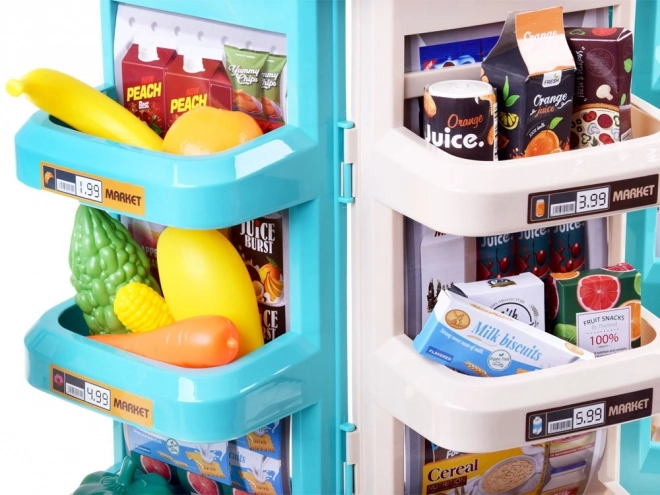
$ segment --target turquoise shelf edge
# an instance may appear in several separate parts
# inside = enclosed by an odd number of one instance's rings
[[[320,384],[323,374],[318,363],[319,350],[298,333],[291,332],[234,362],[221,367],[206,369],[187,369],[158,363],[85,338],[86,328],[80,312],[71,299],[45,313],[25,337],[28,382],[34,387],[102,414],[111,412],[55,390],[52,368],[117,392],[112,394],[113,413],[123,411],[125,422],[185,441],[208,443],[236,438],[318,402]],[[133,413],[122,407],[121,402],[127,397],[146,410]]]
[[[316,144],[301,130],[292,126],[286,126],[225,152],[205,156],[187,157],[140,149],[84,134],[55,123],[43,112],[39,111],[32,116],[16,135],[16,164],[18,180],[29,186],[40,190],[43,186],[42,162],[75,171],[82,175],[98,177],[144,188],[145,215],[128,214],[154,223],[192,229],[209,229],[230,226],[311,200],[323,193],[323,184],[329,178],[315,166]],[[126,213],[108,208],[101,204],[89,201],[92,206],[101,207],[113,213]],[[70,196],[73,200],[80,201],[78,197]]]
[[[660,443],[651,441],[651,419],[648,418],[634,422],[621,425],[620,460],[620,484],[632,495],[657,493],[660,486]],[[642,300],[645,307],[656,315],[660,315],[660,261],[656,255],[657,207],[627,214],[626,251],[626,259],[642,273]],[[633,76],[632,80],[633,92],[650,103],[660,107],[660,62],[655,55],[660,45],[660,2],[656,0],[647,0],[636,4],[635,27],[635,40],[645,40],[635,45]]]

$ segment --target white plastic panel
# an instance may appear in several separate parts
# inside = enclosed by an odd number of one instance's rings
[[[419,97],[425,84],[443,79],[479,78],[479,64],[425,72],[405,72],[406,36],[503,22],[509,11],[557,6],[557,0],[511,0],[503,1],[353,0],[351,107],[348,118],[355,122],[359,139],[352,223],[352,279],[353,419],[360,433],[360,454],[356,466],[355,493],[404,493],[404,423],[437,444],[467,452],[490,451],[524,444],[524,413],[657,385],[660,371],[657,366],[660,340],[628,353],[514,377],[487,380],[460,375],[418,355],[404,331],[404,215],[443,232],[471,236],[520,231],[530,228],[526,222],[527,194],[660,172],[660,112],[635,97],[635,140],[604,148],[566,153],[561,159],[542,157],[498,163],[474,163],[456,159],[430,146],[404,126],[404,99]],[[634,1],[577,0],[563,3],[565,13],[606,8],[614,4],[614,25],[633,28]],[[589,493],[620,495],[626,493],[618,484],[618,467],[609,456]],[[624,216],[608,217],[609,262],[624,259]],[[660,328],[658,320],[644,311],[649,336]],[[609,443],[616,454],[618,429],[614,427]]]

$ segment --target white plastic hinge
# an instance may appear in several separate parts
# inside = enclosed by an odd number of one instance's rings
[[[354,467],[358,460],[359,454],[359,434],[354,423],[347,422],[340,425],[340,429],[345,432],[345,440],[346,452],[344,468],[344,495],[354,495]]]
[[[353,186],[354,182],[354,167],[357,157],[357,130],[352,121],[341,121],[338,125],[343,131],[343,157],[340,164],[340,180],[341,188],[339,201],[345,203],[353,203],[355,199]]]

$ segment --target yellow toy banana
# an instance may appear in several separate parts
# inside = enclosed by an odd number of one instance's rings
[[[121,143],[158,151],[162,150],[162,139],[142,121],[121,105],[98,90],[71,76],[52,69],[38,68],[28,73],[20,80],[12,79],[7,82],[6,89],[9,94],[16,97],[25,94],[29,100],[39,108],[81,132]]]

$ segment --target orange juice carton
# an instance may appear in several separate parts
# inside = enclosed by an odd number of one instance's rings
[[[511,12],[507,17],[499,40],[482,64],[482,79],[497,88],[498,112],[498,152],[500,160],[541,155],[569,150],[575,71],[575,63],[564,34],[562,6],[525,12]]]
[[[571,149],[602,145],[632,139],[630,97],[633,54],[633,35],[630,30],[623,28],[598,28],[566,27],[565,31],[568,43],[576,62],[576,72],[571,139]]]
[[[608,267],[563,273],[552,273],[546,282],[546,312],[548,320],[548,331],[558,337],[592,352],[598,357],[637,347],[641,345],[641,274],[627,262]]]
[[[544,310],[544,284],[539,278],[531,273],[527,272],[515,276],[467,283],[454,283],[450,290],[469,298],[492,309],[540,330],[545,331]]]
[[[191,109],[202,106],[216,106],[220,108],[227,108],[232,98],[232,89],[224,67],[221,61],[199,57],[187,56],[178,54],[166,68],[165,77],[165,99],[167,107],[167,128],[171,127],[178,117]]]
[[[443,291],[439,296],[433,313],[413,343],[415,350],[424,356],[462,373],[482,377],[499,377],[538,370],[595,358],[592,353],[545,332],[540,332],[524,323],[492,309],[471,299],[450,291]]]
[[[159,135],[163,135],[166,128],[166,113],[164,82],[165,78],[165,68],[176,55],[175,50],[147,45],[132,44],[122,61],[123,100],[124,106],[146,123]]]

